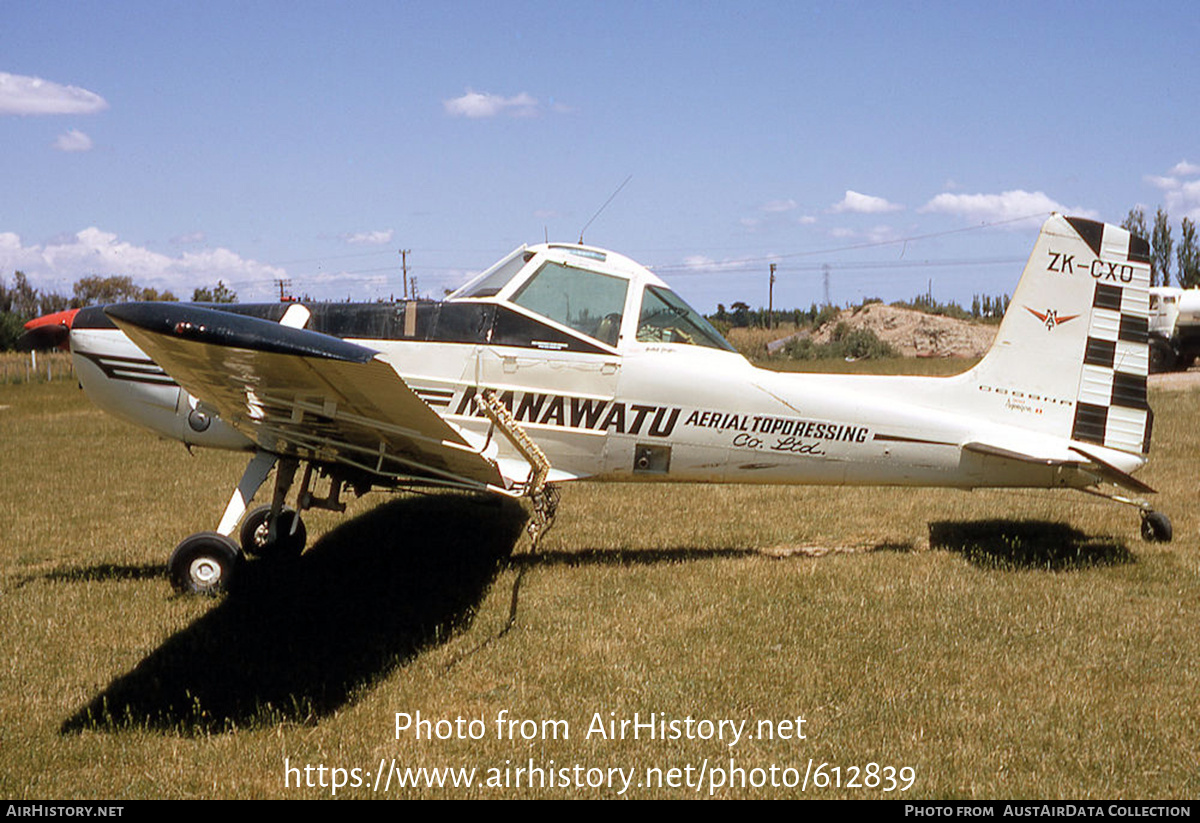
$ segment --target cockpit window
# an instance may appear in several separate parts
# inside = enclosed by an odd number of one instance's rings
[[[636,337],[639,342],[652,343],[674,343],[704,346],[731,351],[736,351],[704,317],[696,312],[669,289],[655,286],[647,286],[644,293]]]
[[[512,302],[524,308],[612,346],[616,346],[629,282],[622,278],[547,261],[512,297]]]
[[[531,257],[522,249],[518,249],[451,295],[451,299],[466,297],[472,297],[477,298],[494,296],[521,270]]]

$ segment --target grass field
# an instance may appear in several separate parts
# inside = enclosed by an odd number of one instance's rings
[[[625,779],[609,769],[636,770],[625,796],[670,798],[714,795],[718,797],[979,798],[1193,798],[1200,795],[1200,568],[1195,473],[1200,447],[1196,392],[1154,392],[1155,446],[1144,479],[1162,491],[1154,503],[1174,519],[1176,540],[1169,547],[1141,542],[1136,511],[1075,493],[580,484],[564,488],[558,523],[531,558],[518,508],[460,496],[368,496],[345,516],[306,514],[312,547],[298,563],[282,570],[249,563],[233,592],[215,601],[174,596],[161,570],[168,551],[186,534],[213,527],[245,458],[162,442],[94,409],[72,384],[0,385],[0,796],[12,799],[329,797],[336,775],[339,797],[616,797]],[[372,788],[380,767],[475,768],[473,787]],[[667,720],[668,739],[605,739],[592,724],[635,720]],[[396,714],[419,714],[437,740],[396,731]],[[518,625],[500,637],[518,569],[522,571]],[[526,788],[531,762],[548,785]]]

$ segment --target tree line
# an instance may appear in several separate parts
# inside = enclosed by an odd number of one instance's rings
[[[798,308],[783,310],[752,309],[745,301],[736,301],[727,308],[724,304],[718,304],[716,312],[705,317],[724,334],[733,328],[773,328],[788,323],[798,328],[817,328],[837,318],[841,310],[838,306],[828,304],[820,306],[814,303],[807,310]],[[1007,310],[1010,300],[1009,295],[974,295],[971,308],[966,309],[954,301],[940,302],[927,293],[908,300],[894,301],[893,306],[964,320],[999,320]],[[878,298],[864,298],[858,306],[884,302]]]
[[[1175,264],[1175,283],[1182,288],[1194,288],[1200,286],[1200,251],[1195,222],[1187,217],[1182,218],[1179,243],[1176,247],[1172,235],[1172,228],[1166,211],[1161,206],[1157,209],[1153,222],[1153,229],[1148,229],[1146,213],[1141,207],[1132,208],[1120,226],[1148,242],[1151,249],[1151,286],[1171,286],[1172,262]]]
[[[132,301],[178,301],[177,297],[169,291],[140,286],[127,276],[86,276],[75,282],[70,296],[37,289],[30,284],[24,272],[15,271],[11,285],[0,275],[0,351],[13,350],[17,339],[23,332],[25,322],[40,316],[74,308]],[[230,303],[238,301],[236,293],[219,280],[215,286],[195,288],[192,297],[193,302]]]

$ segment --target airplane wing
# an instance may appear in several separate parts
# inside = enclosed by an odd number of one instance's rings
[[[508,487],[497,466],[425,403],[375,351],[331,336],[250,317],[186,305],[166,303],[129,303],[110,306],[105,311],[124,333],[183,387],[265,451],[329,463],[341,463],[373,473],[480,489]]]

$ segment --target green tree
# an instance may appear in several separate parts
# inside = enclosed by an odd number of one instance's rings
[[[127,276],[111,276],[105,277],[95,275],[82,278],[74,283],[73,288],[74,299],[77,305],[100,305],[138,300],[141,295],[141,289]]]
[[[1171,235],[1171,229],[1167,214],[1160,206],[1155,215],[1154,226],[1151,239],[1151,259],[1152,263],[1151,278],[1151,285],[1166,285],[1170,284],[1171,258],[1173,243]]]
[[[70,301],[65,297],[56,293],[39,291],[31,286],[23,271],[15,271],[13,285],[9,287],[2,276],[0,279],[0,350],[8,350],[14,348],[16,340],[24,331],[24,323],[38,316],[64,310],[69,307]]]
[[[221,303],[236,303],[238,298],[236,292],[231,289],[219,280],[215,287],[199,287],[194,290],[192,298],[192,302]]]
[[[1178,266],[1177,277],[1179,285],[1184,288],[1190,288],[1200,286],[1200,246],[1197,242],[1196,226],[1193,221],[1186,217],[1182,219],[1181,236],[1176,258]]]
[[[10,312],[23,318],[22,322],[40,315],[41,299],[39,292],[30,285],[24,272],[19,270],[14,272],[14,282],[11,288],[6,288],[0,280],[0,310]]]
[[[133,301],[177,301],[176,297],[169,291],[159,291],[151,287],[144,288],[135,284],[129,276],[104,276],[94,275],[82,278],[73,285],[74,304],[79,306],[108,304]]]
[[[15,348],[17,340],[24,331],[22,318],[10,312],[0,312],[0,351],[9,351]]]
[[[1129,231],[1136,236],[1149,241],[1150,236],[1146,226],[1145,211],[1140,207],[1136,207],[1131,209],[1125,219],[1121,224],[1121,227]]]
[[[10,350],[14,348],[17,339],[24,331],[23,325],[28,320],[38,315],[39,306],[38,291],[32,288],[23,272],[17,270],[14,274],[14,285],[10,288],[0,277],[0,350]]]
[[[164,291],[160,292],[152,287],[144,287],[141,292],[141,295],[136,299],[144,301],[177,302],[178,298],[170,291]]]

